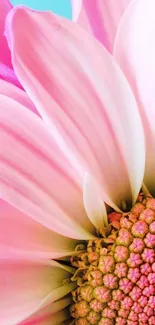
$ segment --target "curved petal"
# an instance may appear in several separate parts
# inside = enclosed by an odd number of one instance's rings
[[[11,57],[10,50],[9,50],[6,38],[4,34],[5,26],[5,20],[8,13],[11,10],[12,6],[10,1],[8,0],[1,0],[0,3],[0,50],[0,62],[1,62],[7,66],[11,68],[12,68],[11,59]]]
[[[92,232],[94,228],[90,222],[86,214],[83,206],[82,189],[79,176],[60,150],[50,133],[50,130],[39,117],[14,100],[0,94],[0,146],[1,168],[0,176],[1,182],[1,197],[6,201],[18,208],[25,213],[48,228],[58,233],[68,237],[80,239],[86,239],[93,238]]]
[[[0,94],[5,95],[13,99],[18,101],[20,103],[25,106],[29,109],[36,113],[38,116],[38,113],[35,107],[32,102],[27,95],[26,92],[20,89],[14,85],[6,81],[0,79]]]
[[[71,0],[72,6],[72,19],[83,27],[102,43],[111,53],[113,48],[114,41],[117,29],[121,18],[126,9],[131,1],[132,0],[92,0],[94,1],[86,0]]]
[[[138,102],[144,126],[147,147],[146,150],[146,171],[144,179],[144,183],[151,192],[155,195],[155,122],[155,111],[154,107],[155,97],[155,47],[153,43],[155,31],[155,4],[154,0],[137,0],[132,2],[125,14],[121,22],[116,39],[114,55],[127,77],[132,87]]]
[[[143,131],[136,103],[131,90],[120,69],[103,46],[77,25],[69,21],[51,14],[35,12],[22,7],[17,7],[10,15],[8,21],[8,35],[11,48],[14,67],[28,94],[33,101],[45,122],[50,125],[52,129],[53,121],[58,131],[57,138],[62,134],[61,144],[65,153],[81,173],[81,163],[83,168],[82,180],[86,172],[90,173],[101,187],[104,201],[116,209],[116,205],[121,206],[122,200],[131,200],[131,190],[134,203],[142,183],[144,167],[144,152]],[[21,21],[23,26],[29,26],[21,30]]]
[[[41,317],[31,318],[33,319],[29,321],[29,320],[23,323],[23,322],[18,325],[22,325],[55,325],[66,325],[64,324],[69,325],[68,321],[67,324],[65,321],[70,317],[69,314],[68,308],[65,308],[67,309],[57,312],[59,313],[54,314],[50,314],[46,315],[46,314]],[[70,323],[71,325],[71,322]]]
[[[26,320],[23,322],[19,324],[22,325],[52,325],[57,324],[57,325],[61,322],[67,319],[69,315],[68,310],[65,308],[68,307],[72,302],[72,300],[71,295],[64,298],[54,302],[45,307],[41,309],[36,313]]]
[[[21,86],[12,68],[11,58],[11,54],[7,43],[6,37],[4,34],[5,27],[5,23],[6,17],[9,11],[11,10],[12,6],[10,1],[8,0],[1,0],[0,3],[0,79],[2,79],[14,84],[19,87],[21,87]]]
[[[4,64],[5,63],[0,62],[0,79],[8,81],[8,82],[13,84],[19,87],[19,88],[23,88],[22,87],[17,78],[15,74],[13,69]]]
[[[2,324],[9,325],[16,325],[31,315],[48,303],[60,299],[76,287],[74,283],[69,283],[67,288],[67,284],[63,284],[64,279],[68,279],[70,276],[70,271],[65,269],[58,263],[53,261],[41,262],[32,262],[13,260],[1,259],[0,262],[0,317]],[[49,300],[49,294],[52,295],[50,302]],[[57,291],[61,292],[58,296]]]
[[[104,226],[108,224],[107,214],[105,205],[103,201],[97,185],[93,178],[87,173],[86,173],[84,181],[83,192],[83,200],[86,212],[89,217],[89,218],[94,225],[96,229],[100,229],[104,228]]]
[[[43,258],[58,258],[63,256],[67,256],[73,254],[76,242],[63,236],[59,235],[45,227],[7,203],[1,200],[0,205],[0,255],[2,251],[5,252],[5,256],[11,255],[15,257],[34,259]]]

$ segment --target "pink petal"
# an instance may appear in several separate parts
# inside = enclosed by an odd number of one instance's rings
[[[76,171],[63,154],[55,142],[50,132],[51,131],[43,122],[39,117],[17,102],[5,96],[0,95],[0,122],[1,126],[0,133],[0,142],[1,170],[0,176],[1,180],[1,197],[8,202],[30,216],[34,219],[55,232],[71,238],[85,239],[94,238],[91,233],[94,229],[86,214],[83,206],[82,189],[79,176]]]
[[[96,229],[100,229],[104,228],[104,226],[108,224],[107,216],[106,207],[104,203],[97,185],[93,178],[88,174],[86,174],[84,181],[83,194],[83,198],[85,209],[89,218]]]
[[[12,6],[9,0],[1,0],[0,3],[0,49],[1,47],[0,54],[0,64],[2,61],[2,63],[11,68],[12,67],[11,60],[10,49],[9,51],[8,45],[6,39],[5,35],[4,37],[5,21],[6,17],[9,11],[11,10]]]
[[[9,325],[16,325],[34,313],[40,308],[45,305],[49,300],[48,296],[51,296],[50,302],[54,301],[61,298],[75,288],[75,284],[71,282],[70,287],[63,285],[63,279],[70,277],[69,271],[65,270],[60,264],[53,261],[41,262],[33,262],[6,260],[8,259],[2,260],[1,258],[0,263],[0,319],[2,324]],[[58,296],[57,291],[61,293]]]
[[[38,113],[35,107],[32,102],[27,95],[26,92],[20,89],[14,85],[10,83],[0,79],[0,94],[6,95],[7,96],[17,101],[28,108],[29,109],[36,113],[38,116]]]
[[[69,314],[68,309],[67,307],[66,309],[59,312],[55,314],[52,314],[44,315],[41,317],[32,318],[32,320],[20,323],[19,325],[52,325],[64,325],[66,324],[71,325],[71,321],[67,322],[68,323],[64,322],[69,318]]]
[[[51,325],[58,324],[58,323],[63,321],[67,319],[68,317],[67,307],[72,303],[72,299],[71,296],[69,296],[67,297],[62,299],[58,301],[56,301],[41,309],[36,313],[32,316],[20,324],[21,325]]]
[[[12,68],[11,57],[10,50],[9,50],[6,38],[4,34],[5,26],[5,20],[8,13],[11,10],[12,6],[9,0],[0,0],[0,78],[16,85],[19,87],[21,87],[21,86]]]
[[[115,56],[126,75],[132,87],[139,105],[140,112],[142,117],[145,131],[147,149],[146,147],[146,171],[144,179],[145,184],[151,192],[155,194],[155,183],[154,179],[155,175],[155,112],[154,104],[155,100],[155,48],[154,44],[155,24],[155,0],[139,0],[133,2],[129,7],[122,20],[118,32],[114,52]]]
[[[1,62],[0,63],[0,79],[8,81],[8,82],[13,84],[20,88],[22,88],[22,87],[17,78],[12,68],[8,67],[8,66]]]
[[[48,229],[41,224],[35,221],[34,220],[7,203],[1,200],[0,203],[0,252],[5,252],[5,256],[11,255],[15,257],[34,259],[39,258],[57,258],[73,254],[76,242],[58,234]]]
[[[73,21],[77,22],[89,32],[93,34],[111,53],[112,51],[115,37],[118,26],[123,14],[131,1],[132,0],[92,0],[94,1],[86,0],[71,0],[72,4],[72,17]]]
[[[57,135],[65,153],[76,167],[78,173],[81,173],[81,163],[82,165],[82,180],[84,180],[85,172],[89,172],[102,188],[103,198],[107,203],[117,209],[116,205],[121,206],[122,201],[131,199],[131,191],[134,203],[142,183],[144,167],[144,152],[143,131],[135,100],[127,82],[114,60],[99,43],[76,24],[48,13],[38,13],[19,6],[10,15],[8,21],[8,30],[9,40],[12,50],[12,55],[14,67],[27,92],[46,123],[52,126],[54,122],[58,131]],[[63,140],[59,139],[61,133]]]

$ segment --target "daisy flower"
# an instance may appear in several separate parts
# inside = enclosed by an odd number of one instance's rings
[[[4,80],[0,80],[0,154],[1,162],[0,177],[1,181],[0,256],[0,322],[5,325],[124,325],[155,324],[155,180],[154,109],[153,109],[155,57],[152,41],[155,24],[155,9],[154,0],[118,1],[120,8],[116,13],[116,5],[110,1],[95,1],[93,10],[89,0],[82,1],[73,1],[73,19],[77,22],[72,22],[48,12],[38,12],[19,6],[11,10],[6,21],[6,35],[11,53],[13,68],[24,91]]]

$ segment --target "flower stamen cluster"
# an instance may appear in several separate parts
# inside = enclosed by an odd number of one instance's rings
[[[71,259],[72,265],[77,268],[72,280],[77,280],[78,288],[72,292],[73,304],[70,309],[75,325],[134,325],[151,325],[155,324],[155,199],[148,195],[140,194],[136,203],[129,213],[117,214],[117,224],[114,222],[116,214],[114,212],[108,216],[110,222],[110,233],[108,227],[108,233],[107,237],[101,237],[95,240],[89,241],[87,245],[87,251],[84,253],[79,253],[78,257]]]

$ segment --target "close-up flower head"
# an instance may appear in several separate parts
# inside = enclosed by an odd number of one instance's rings
[[[39,11],[23,5],[12,6],[10,0],[0,0],[0,325],[155,325],[155,48],[154,44],[155,24],[155,0],[71,0],[72,19],[68,19],[49,11]]]

